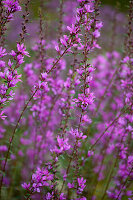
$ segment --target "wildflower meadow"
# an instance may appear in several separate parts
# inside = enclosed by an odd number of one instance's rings
[[[6,0],[0,0],[0,200],[133,200],[133,22],[133,0],[124,0],[112,1],[112,5],[106,5],[103,0]]]

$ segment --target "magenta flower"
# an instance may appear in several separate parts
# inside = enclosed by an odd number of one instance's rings
[[[63,192],[62,194],[61,192],[59,200],[66,200],[66,198]]]
[[[26,50],[26,46],[25,48],[24,44],[19,44],[18,42],[17,47],[18,52],[22,55],[25,55],[29,57],[30,57],[28,52],[24,50]]]
[[[85,186],[86,180],[82,179],[84,178],[82,177],[77,179],[78,181],[78,193],[81,194],[86,186],[86,184]]]
[[[60,40],[61,44],[66,47],[67,47],[69,38],[68,37],[67,35],[63,35],[63,36]]]
[[[42,75],[41,76],[44,81],[46,79],[48,74],[45,72],[40,74]]]
[[[24,189],[29,190],[30,186],[30,183],[26,184],[28,183],[24,183],[20,185],[24,188]]]
[[[2,114],[4,114],[4,111],[1,111],[0,115],[0,119],[5,120],[5,119],[7,116]],[[1,101],[0,100],[0,102],[1,102]]]
[[[75,187],[74,182],[73,183],[69,183],[67,184],[68,188],[74,188]]]
[[[128,56],[124,57],[125,58],[121,61],[124,63],[128,63],[130,59],[129,56]]]
[[[16,54],[12,49],[10,54],[9,52],[9,55],[12,55],[14,58],[16,55]]]
[[[77,0],[79,3],[87,1],[85,0]]]
[[[94,10],[93,8],[92,10],[90,5],[85,5],[86,10],[89,14],[90,13],[94,12]]]
[[[72,24],[72,27],[67,26],[67,28],[70,32],[70,34],[76,34],[78,32],[78,28],[73,25],[75,24]]]
[[[76,102],[74,103],[77,103],[77,106],[82,108],[84,111],[88,106],[88,105],[92,104],[94,102],[94,98],[95,98],[93,93],[89,93],[85,95],[86,94],[81,93],[83,94],[78,94],[78,98],[73,100]]]
[[[92,121],[89,117],[88,115],[84,115],[82,118],[82,123],[85,124],[83,123],[90,124],[92,123]]]
[[[35,192],[40,193],[42,187],[47,186],[45,187],[50,186],[50,181],[53,180],[53,174],[51,174],[46,168],[44,169],[45,168],[40,169],[39,166],[36,171],[32,176],[32,180],[30,185],[30,183],[28,184],[24,183],[23,185],[22,183],[22,187],[26,189],[29,189],[30,186],[30,190],[33,190]]]
[[[65,151],[69,150],[71,147],[68,143],[68,138],[65,139],[61,138],[60,137],[60,136],[57,137],[58,147],[56,146],[53,148],[51,148],[51,152],[54,152],[59,154],[64,152]]]
[[[68,144],[68,138],[65,139],[61,138],[58,136],[57,139],[58,144],[60,148],[60,152],[64,151],[69,150],[71,146]]]
[[[101,29],[103,26],[103,22],[99,21],[101,22],[97,22],[96,25],[96,27],[97,29]]]
[[[73,130],[71,127],[70,133],[74,138],[79,139],[84,139],[88,136],[84,135],[83,134],[83,133],[78,131],[78,129]]]
[[[96,30],[93,32],[93,36],[96,38],[100,37],[100,32],[97,30]]]
[[[6,51],[7,50],[2,47],[0,47],[0,57],[2,57],[6,55],[7,55]]]
[[[5,66],[5,62],[1,60],[0,61],[0,68],[6,67]]]
[[[8,9],[8,11],[12,13],[17,11],[21,11],[21,6],[20,8],[19,4],[17,0],[4,0],[1,2],[5,5],[3,6]]]

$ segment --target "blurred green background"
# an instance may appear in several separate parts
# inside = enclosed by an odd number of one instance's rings
[[[102,4],[110,5],[114,7],[118,7],[121,11],[125,11],[128,10],[129,1],[131,0],[101,0],[101,4],[104,5]]]
[[[110,5],[110,6],[118,8],[119,11],[123,12],[127,12],[129,3],[130,0],[101,0],[101,5]],[[37,10],[40,5],[40,1],[42,5],[43,4],[44,4],[44,8],[45,8],[47,12],[47,5],[50,5],[52,3],[54,5],[58,4],[60,0],[32,0],[30,3],[30,4],[36,18],[36,16],[38,11]],[[20,0],[21,4],[23,1],[24,0]],[[68,0],[64,0],[66,1]],[[70,0],[72,1],[74,0]]]

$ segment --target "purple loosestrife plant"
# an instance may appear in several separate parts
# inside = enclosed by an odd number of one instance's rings
[[[123,44],[124,50],[119,49],[123,43],[116,45],[121,38],[117,41],[118,34],[117,29],[118,21],[122,20],[123,16],[115,10],[114,12],[101,6],[99,0],[75,0],[71,1],[65,0],[45,2],[41,0],[34,2],[27,0],[21,5],[22,1],[12,0],[2,0],[0,3],[0,18],[1,22],[0,33],[0,152],[1,157],[0,162],[0,199],[55,200],[128,200],[133,198],[133,153],[132,149],[133,145],[133,70],[133,58],[132,43],[133,35],[132,31],[133,1],[130,2],[128,18],[124,17],[127,26],[127,35]],[[12,27],[9,22],[16,19],[15,23],[21,24],[21,29],[15,44],[11,43],[8,38],[9,31]],[[31,26],[29,22],[35,24],[39,31],[31,36],[26,33]],[[110,28],[110,35],[105,31],[106,27],[106,22]],[[21,23],[19,17],[13,17],[20,12],[22,17]],[[57,13],[55,10],[55,6],[59,8]],[[36,9],[31,7],[37,4]],[[103,41],[108,40],[108,45]],[[108,17],[104,13],[108,12]],[[111,16],[111,25],[109,16]]]
[[[6,63],[3,61],[2,60],[3,66],[2,65],[0,75],[1,79],[1,84],[0,88],[1,88],[0,92],[1,98],[0,96],[0,101],[1,111],[3,107],[9,100],[12,100],[14,95],[13,88],[17,86],[15,85],[22,80],[20,80],[21,75],[18,75],[17,70],[24,61],[24,55],[29,56],[28,52],[26,51],[25,50],[24,44],[20,45],[21,44],[17,44],[17,52],[16,52],[12,50],[11,53],[5,53],[6,50],[4,48],[3,51],[1,46],[1,57],[7,56],[7,54],[11,56],[11,59],[15,62],[11,62],[11,60],[8,61],[7,65],[6,67]],[[2,114],[1,113],[1,118],[2,118]],[[0,112],[2,113],[3,111]]]

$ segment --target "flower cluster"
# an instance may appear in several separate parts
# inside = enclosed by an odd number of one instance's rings
[[[26,184],[27,183],[22,184],[22,187],[28,190],[31,190],[33,192],[40,192],[40,189],[45,186],[47,187],[50,186],[49,180],[50,182],[53,178],[53,174],[49,173],[50,172],[46,169],[43,169],[37,168],[36,172],[32,175],[32,186],[30,183]]]
[[[13,1],[15,0],[3,0],[2,3],[3,3],[5,8],[7,8],[8,12],[13,13],[17,11],[21,11],[21,8],[18,2],[18,0]]]
[[[59,153],[58,154],[63,152],[69,150],[71,146],[68,144],[68,138],[64,139],[62,137],[61,139],[58,135],[57,140],[59,148],[59,149],[56,147],[53,149],[50,150],[53,152]]]
[[[16,52],[12,50],[11,53],[6,53],[6,49],[2,49],[2,46],[0,49],[0,57],[2,57],[2,58],[8,55],[12,56],[11,57],[8,61],[7,65],[4,60],[1,60],[0,76],[1,80],[0,91],[0,102],[1,110],[5,104],[9,101],[12,100],[15,93],[13,92],[13,88],[16,87],[17,83],[21,81],[21,74],[19,75],[17,70],[24,61],[24,55],[29,56],[27,51],[25,51],[26,49],[24,46],[24,44],[21,45],[17,44],[17,49],[18,51]],[[1,112],[1,116],[0,118],[4,119],[5,117],[2,115],[3,111]],[[11,62],[11,59],[13,59],[13,62]]]

